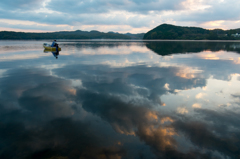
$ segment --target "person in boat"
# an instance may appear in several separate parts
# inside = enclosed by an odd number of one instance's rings
[[[52,43],[51,47],[55,47],[57,44],[55,39]]]
[[[57,45],[56,41],[55,39],[52,43],[51,47],[56,47],[56,51],[58,52],[58,43]]]

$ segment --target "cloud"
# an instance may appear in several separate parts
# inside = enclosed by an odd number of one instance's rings
[[[174,93],[174,89],[184,90],[190,88],[201,86],[205,86],[205,83],[203,79],[197,77],[192,79],[187,79],[177,76],[178,71],[181,69],[177,67],[148,67],[144,65],[136,66],[132,66],[121,68],[111,68],[111,74],[109,74],[109,66],[102,66],[98,65],[94,66],[70,65],[63,68],[58,69],[54,70],[57,75],[70,79],[81,79],[83,86],[95,92],[110,93],[123,96],[127,101],[132,100],[141,100],[141,102],[146,102],[151,101],[153,105],[164,105],[160,98],[161,95],[169,93]],[[97,78],[92,74],[99,76],[99,79],[95,79]],[[73,68],[85,68],[77,70]],[[168,87],[166,89],[166,82],[168,83]],[[198,79],[199,83],[195,81]]]
[[[197,98],[195,99],[200,99],[206,94],[202,93],[198,93],[195,97]]]
[[[104,93],[100,94],[89,91],[86,92],[81,89],[78,94],[78,98],[82,101],[83,107],[86,111],[91,112],[95,115],[100,116],[104,120],[111,124],[115,131],[122,134],[129,135],[137,136],[144,142],[151,147],[151,148],[159,158],[161,156],[165,158],[170,150],[173,153],[180,154],[184,155],[176,149],[177,144],[174,138],[177,134],[173,128],[167,123],[171,123],[175,121],[169,117],[162,116],[159,112],[149,110],[148,107],[144,106],[137,102],[125,102],[119,98]],[[164,126],[158,123],[166,124]]]
[[[2,19],[1,21],[0,19],[0,24],[2,28],[12,28],[9,30],[13,29],[17,29],[30,30],[30,32],[34,32],[32,30],[44,31],[42,30],[49,31],[53,30],[57,31],[61,31],[66,29],[71,30],[71,26],[67,25],[56,25],[58,26],[54,25],[50,25],[33,22],[27,21],[23,20],[25,21],[10,20]]]
[[[66,157],[80,156],[86,158],[120,158],[126,155],[126,151],[121,145],[114,144],[120,141],[111,128],[100,121],[96,121],[97,118],[91,117],[91,120],[87,121],[80,121],[79,117],[87,116],[87,113],[82,110],[81,105],[77,104],[76,95],[70,81],[51,76],[48,71],[41,69],[13,69],[5,72],[6,78],[0,78],[1,91],[0,102],[0,117],[1,121],[0,126],[0,138],[1,142],[0,147],[0,158],[37,158],[41,155],[41,158],[56,157]],[[92,134],[92,132],[96,131],[96,125],[101,126],[101,130],[99,130],[97,134]],[[109,140],[105,140],[102,135],[107,132]],[[17,78],[15,77],[20,74]]]
[[[3,19],[9,19],[35,22],[42,25],[33,24],[36,26],[26,26],[22,25],[18,27],[8,23],[9,28],[13,28],[24,29],[30,27],[29,30],[35,30],[34,28],[40,28],[36,30],[48,30],[54,31],[53,25],[65,25],[59,29],[67,30],[80,29],[86,28],[86,26],[96,27],[95,30],[106,31],[110,31],[105,28],[111,28],[115,31],[122,31],[126,32],[130,30],[138,29],[147,31],[163,23],[169,23],[179,25],[203,26],[208,28],[212,28],[214,24],[210,24],[221,20],[223,23],[217,26],[224,28],[230,28],[233,26],[238,27],[235,24],[238,20],[240,16],[238,10],[239,1],[235,0],[217,2],[212,0],[208,1],[204,0],[200,1],[184,0],[173,0],[175,1],[159,0],[144,1],[126,0],[122,1],[96,0],[88,1],[84,0],[80,1],[74,0],[65,1],[49,0],[42,1],[24,0],[14,2],[5,0],[0,2],[0,17]],[[124,26],[127,30],[122,30],[120,26]],[[49,25],[49,27],[42,26],[44,25]]]
[[[48,3],[46,7],[52,10],[56,10],[59,11],[66,13],[78,14],[83,13],[88,13],[92,14],[99,13],[108,13],[114,10],[131,12],[146,13],[152,11],[153,11],[176,10],[181,9],[181,5],[180,5],[183,0],[175,0],[170,3],[166,0],[156,0],[146,1],[126,0],[122,1],[118,0],[114,1],[102,0],[98,0],[89,1],[85,0],[81,1],[80,2],[76,0],[62,1],[60,2],[56,0],[52,0]],[[59,8],[55,8],[56,4],[58,4]],[[73,8],[71,9],[68,8]]]
[[[240,151],[239,144],[234,141],[239,141],[239,122],[237,118],[239,114],[239,108],[228,110],[223,109],[218,111],[206,109],[195,109],[196,117],[200,117],[204,119],[198,122],[193,118],[188,118],[183,120],[179,120],[174,123],[174,128],[179,131],[183,132],[190,141],[200,148],[204,147],[205,148],[212,151],[217,151],[221,154],[233,158],[237,157]],[[233,131],[232,128],[236,128],[236,131]]]
[[[29,120],[32,122],[39,122],[39,120],[48,121],[55,118],[60,117],[67,117],[72,116],[73,111],[74,113],[73,105],[68,103],[72,95],[71,90],[72,88],[69,82],[62,80],[58,78],[51,77],[47,71],[39,69],[36,72],[31,69],[15,69],[4,73],[9,74],[17,74],[21,73],[24,78],[27,77],[28,81],[27,83],[23,78],[18,78],[16,81],[14,75],[4,79],[1,79],[1,92],[5,94],[0,96],[1,102],[0,102],[4,107],[4,111],[0,114],[10,113],[8,112],[15,111],[18,115],[19,121],[22,120],[26,122],[24,116],[27,115],[33,119]],[[10,115],[7,119],[11,121],[12,119]],[[67,104],[70,107],[66,107]]]
[[[41,0],[21,0],[15,1],[1,0],[0,4],[1,8],[0,9],[4,9],[14,11],[33,10],[37,8],[38,8],[43,5],[43,1]]]
[[[40,156],[45,158],[54,156],[69,157],[73,155],[89,158],[99,158],[99,154],[103,158],[120,158],[127,155],[127,152],[123,145],[115,144],[120,140],[107,124],[98,118],[90,115],[92,113],[109,122],[116,132],[121,134],[130,135],[136,134],[135,128],[140,127],[143,129],[147,129],[158,135],[162,134],[166,138],[158,139],[163,142],[157,144],[165,145],[169,145],[169,142],[173,142],[172,136],[174,132],[168,133],[172,129],[160,127],[156,130],[153,126],[148,126],[148,123],[157,124],[158,119],[161,120],[158,113],[150,110],[146,107],[139,107],[139,103],[125,103],[118,97],[111,96],[107,92],[95,93],[92,89],[86,90],[82,88],[77,88],[76,93],[72,94],[73,89],[69,80],[65,80],[61,78],[50,76],[49,72],[43,69],[14,69],[6,72],[8,76],[1,80],[1,94],[0,108],[1,112],[0,137],[2,142],[5,146],[0,145],[2,150],[0,154],[1,158],[23,158],[27,157],[34,158]],[[78,116],[82,116],[84,112],[91,116],[88,120],[81,121]],[[95,135],[91,133],[96,131],[96,126],[102,126]],[[107,134],[109,140],[105,140],[102,135]],[[14,77],[20,73],[22,75],[17,78]],[[138,134],[149,135],[139,131]],[[23,79],[28,78],[28,83]],[[21,154],[22,150],[24,150],[25,154]],[[146,150],[141,152],[148,153]]]
[[[189,119],[173,112],[162,111],[156,111],[156,103],[160,101],[161,96],[167,93],[173,93],[172,90],[199,87],[203,87],[205,83],[198,84],[193,81],[196,79],[186,79],[175,75],[180,68],[172,67],[148,67],[144,65],[137,65],[121,68],[117,68],[101,65],[72,64],[52,70],[53,77],[47,69],[26,68],[10,69],[2,74],[6,77],[0,79],[0,89],[1,93],[0,100],[0,138],[2,143],[0,147],[2,150],[0,154],[0,158],[18,158],[42,156],[42,158],[50,158],[56,156],[67,157],[71,158],[73,156],[89,158],[125,158],[130,158],[130,153],[135,152],[134,156],[141,155],[145,157],[150,156],[161,158],[175,158],[179,157],[186,158],[206,158],[227,156],[234,157],[238,151],[239,144],[233,141],[234,137],[238,139],[238,129],[232,129],[232,127],[239,128],[238,111],[227,111],[219,112],[206,109],[193,109],[198,116],[193,116]],[[81,80],[81,87],[71,85],[73,80]],[[190,145],[186,151],[182,151],[178,145],[185,146],[186,142]],[[179,108],[179,112],[188,113],[186,108]],[[213,153],[213,151],[222,152],[218,154]],[[211,125],[212,121],[216,125]],[[122,144],[118,144],[120,140]],[[194,78],[201,78],[197,76]]]
[[[195,103],[191,106],[194,108],[201,108],[202,107],[201,104],[197,103]]]
[[[182,114],[188,114],[189,111],[185,108],[183,107],[178,107],[177,109],[177,113]]]
[[[168,125],[175,121],[171,118],[150,109],[157,104],[161,105],[160,95],[170,92],[175,87],[181,88],[181,85],[177,86],[174,81],[170,81],[175,78],[175,73],[179,69],[171,68],[164,68],[141,66],[135,66],[124,68],[111,68],[107,66],[93,65],[92,66],[86,65],[72,65],[53,70],[56,76],[50,75],[50,72],[44,69],[27,68],[11,69],[2,73],[7,78],[1,78],[0,112],[1,117],[0,137],[6,146],[4,150],[0,154],[1,157],[9,157],[14,147],[18,147],[12,158],[18,158],[30,156],[53,156],[57,154],[64,157],[70,156],[75,153],[76,156],[82,155],[88,157],[104,154],[108,157],[126,156],[130,153],[124,145],[114,146],[120,140],[117,134],[122,134],[133,138],[137,137],[155,150],[163,152],[169,148],[177,152],[175,148],[176,142],[173,137],[177,133]],[[71,79],[81,79],[81,87],[72,87]],[[100,124],[102,133],[99,131],[101,137],[93,135],[90,133],[96,131],[95,126]],[[106,135],[106,131],[111,134],[108,141],[102,141],[102,135]],[[147,149],[143,151],[145,156],[153,155]],[[187,85],[192,83],[189,80],[179,84]],[[22,156],[19,151],[24,149],[28,151]],[[86,151],[90,153],[81,154],[83,151]],[[169,85],[165,89],[167,80]],[[99,145],[96,143],[104,143],[104,145]],[[12,132],[18,132],[15,136]],[[87,145],[89,145],[87,149],[83,149]],[[138,147],[132,148],[138,151]],[[95,124],[92,127],[90,123]],[[127,72],[128,76],[124,76]],[[167,79],[162,79],[167,76]],[[105,151],[110,153],[105,154]],[[3,132],[10,132],[6,134]]]

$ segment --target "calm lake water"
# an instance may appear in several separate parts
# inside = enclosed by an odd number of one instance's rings
[[[6,159],[27,158],[68,159],[99,158],[103,159],[172,158],[240,158],[240,42],[201,42],[187,41],[183,42],[171,41],[62,41],[58,44],[62,49],[57,60],[51,52],[44,53],[42,43],[51,41],[0,41],[0,159]]]

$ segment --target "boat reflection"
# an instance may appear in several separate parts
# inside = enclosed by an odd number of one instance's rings
[[[59,53],[61,51],[53,51],[45,49],[44,50],[44,51],[42,52],[47,53],[51,52],[56,59],[58,59]]]

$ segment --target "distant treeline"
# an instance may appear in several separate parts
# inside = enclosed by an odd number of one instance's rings
[[[123,34],[111,32],[105,33],[97,31],[89,31],[91,32],[78,30],[76,31],[65,31],[49,33],[28,33],[20,32],[4,31],[0,32],[0,39],[5,40],[15,39],[16,40],[24,40],[33,39],[37,40],[44,39],[142,39],[144,35],[144,33],[140,34],[129,34],[131,33]]]
[[[165,39],[184,40],[239,40],[240,38],[240,37],[234,37],[232,34],[240,33],[240,29],[225,30],[219,29],[209,30],[201,28],[195,27],[186,27],[176,26],[167,24],[163,24],[151,30],[145,34],[143,39]]]
[[[43,39],[142,39],[147,40],[158,39],[181,40],[240,40],[240,35],[235,33],[240,33],[240,29],[236,29],[226,30],[219,29],[209,30],[201,28],[195,27],[186,27],[176,26],[167,24],[163,24],[146,33],[132,34],[130,33],[122,34],[115,32],[110,32],[106,33],[97,31],[83,31],[79,30],[75,31],[64,31],[48,33],[30,33],[18,32],[4,31],[0,32],[0,39],[4,40],[11,39],[21,40],[34,39],[38,40]]]

